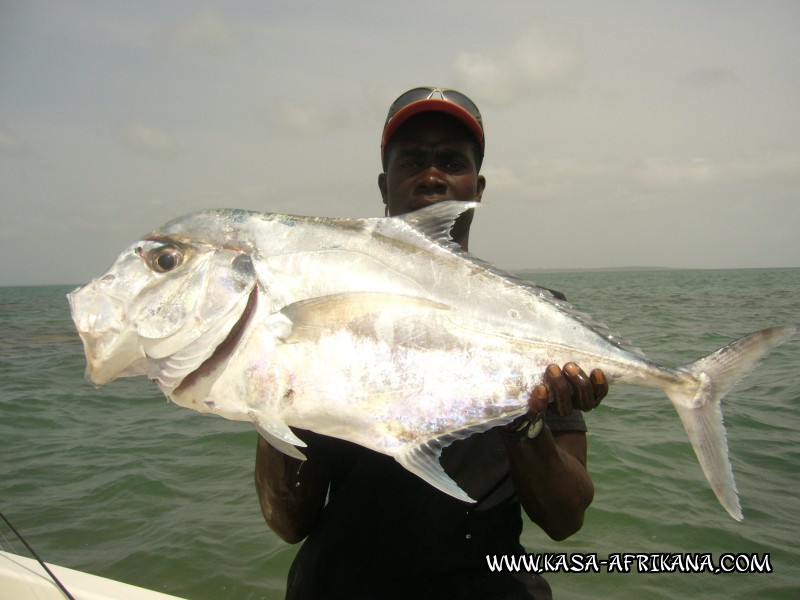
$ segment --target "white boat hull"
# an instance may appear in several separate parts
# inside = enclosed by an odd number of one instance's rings
[[[65,596],[61,590],[53,581],[41,565],[35,560],[6,552],[0,551],[0,600],[64,600]],[[178,597],[154,591],[98,576],[48,563],[48,567],[76,600],[183,600]]]

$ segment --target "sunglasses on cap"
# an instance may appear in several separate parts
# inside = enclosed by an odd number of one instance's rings
[[[399,96],[390,107],[384,127],[380,151],[385,162],[385,148],[392,136],[396,133],[400,126],[413,116],[423,112],[444,112],[457,118],[467,126],[478,142],[482,156],[485,145],[484,133],[481,114],[475,103],[464,94],[453,89],[433,87],[419,87],[410,90]]]

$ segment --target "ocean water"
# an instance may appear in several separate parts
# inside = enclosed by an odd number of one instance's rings
[[[85,382],[83,350],[69,318],[65,295],[71,287],[0,288],[0,508],[45,560],[194,600],[282,598],[286,574],[297,547],[287,545],[268,529],[260,514],[252,478],[256,433],[245,425],[205,416],[168,404],[154,385],[142,378],[121,380],[97,391]],[[589,469],[597,490],[582,530],[564,542],[553,542],[533,524],[527,525],[522,538],[529,552],[608,557],[617,554],[709,554],[716,560],[726,553],[769,558],[770,573],[651,573],[567,572],[548,574],[556,599],[729,598],[797,599],[800,595],[800,335],[777,349],[723,401],[732,462],[746,519],[738,524],[717,503],[706,483],[674,411],[660,392],[641,388],[613,388],[601,407],[589,415]],[[538,283],[563,291],[575,305],[623,334],[657,361],[671,366],[688,362],[761,327],[800,322],[800,269],[754,269],[750,270],[539,273],[530,277]],[[0,523],[0,547],[26,555],[25,548]]]

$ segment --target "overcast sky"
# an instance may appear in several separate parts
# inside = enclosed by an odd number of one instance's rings
[[[170,219],[201,208],[234,207],[276,212],[333,216],[379,216],[384,213],[377,186],[380,133],[388,106],[402,91],[421,84],[452,86],[469,94],[482,109],[487,133],[485,202],[475,219],[471,251],[505,268],[553,268],[647,266],[715,268],[800,266],[800,1],[688,1],[406,0],[402,2],[270,0],[198,3],[181,0],[136,2],[0,0],[0,285],[82,283],[101,274],[129,243]]]

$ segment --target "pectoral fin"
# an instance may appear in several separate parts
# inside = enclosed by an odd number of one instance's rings
[[[384,339],[393,343],[403,343],[410,335],[410,330],[415,329],[418,335],[421,329],[430,329],[452,309],[448,306],[425,298],[384,293],[364,293],[360,292],[330,295],[297,302],[283,308],[280,312],[292,325],[290,333],[281,339],[287,344],[313,341],[337,331],[345,331],[363,337]]]

